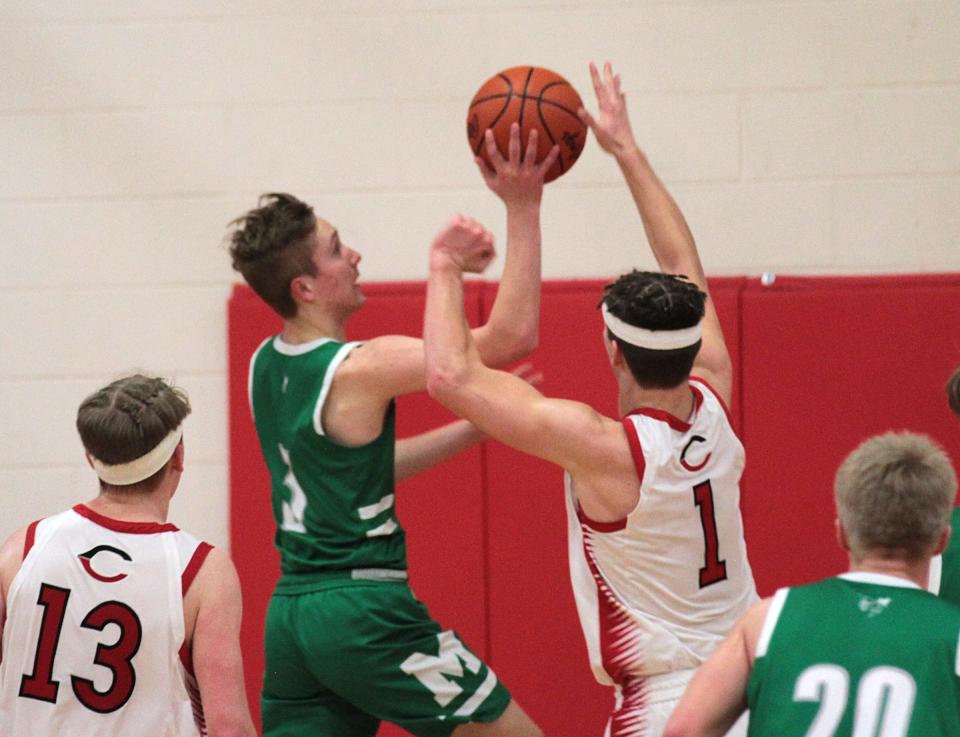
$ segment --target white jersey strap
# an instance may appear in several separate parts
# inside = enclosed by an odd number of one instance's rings
[[[769,644],[787,598],[790,588],[782,588],[777,591],[773,597],[764,622],[757,645],[755,657],[759,658],[764,656],[768,650]]]

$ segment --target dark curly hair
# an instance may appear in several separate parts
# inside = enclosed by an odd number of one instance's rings
[[[692,327],[700,322],[704,315],[707,295],[685,276],[633,270],[605,287],[601,304],[605,304],[609,312],[629,324],[650,330],[674,330]],[[619,339],[607,330],[608,337],[617,342],[632,374],[640,386],[652,388],[672,388],[686,381],[692,368],[693,362],[701,346],[701,342],[685,348],[670,350],[655,350],[638,347]]]
[[[161,440],[180,425],[192,409],[184,392],[161,379],[136,374],[115,381],[84,399],[78,409],[76,425],[85,449],[89,454],[104,463],[112,465],[127,463],[146,454],[159,444]],[[162,470],[134,486],[144,489],[155,488]]]
[[[946,385],[946,391],[949,405],[954,414],[960,417],[960,367],[958,367],[951,376]]]
[[[284,193],[267,193],[259,198],[257,207],[230,223],[234,229],[230,236],[230,252],[233,268],[241,273],[246,281],[257,294],[284,319],[296,316],[297,306],[291,295],[289,287],[292,279],[303,274],[315,275],[312,237],[317,223],[313,208],[292,195]]]

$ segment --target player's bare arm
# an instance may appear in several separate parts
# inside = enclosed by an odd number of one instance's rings
[[[478,161],[485,183],[506,205],[508,246],[503,274],[489,320],[474,331],[480,355],[488,365],[501,366],[521,358],[534,349],[538,341],[540,286],[540,230],[539,213],[544,176],[559,155],[556,146],[540,164],[536,162],[537,134],[532,131],[525,150],[521,151],[518,126],[513,126],[507,158],[500,155],[491,135],[487,136],[488,153],[493,169]],[[424,389],[423,345],[421,340],[404,336],[381,336],[355,349],[336,373],[322,421],[328,434],[340,442],[354,445],[369,442],[380,433],[385,406],[396,396]],[[494,257],[493,236],[471,219],[458,214],[449,222],[445,230],[466,234],[476,240],[474,247],[484,260],[470,269],[474,273],[481,273]]]
[[[7,596],[10,586],[20,567],[22,561],[27,529],[26,526],[11,535],[0,548],[0,638],[2,638],[3,630],[6,619],[6,604]],[[2,651],[0,651],[0,661],[2,661]]]
[[[481,431],[520,450],[560,465],[571,473],[579,499],[587,514],[601,521],[620,519],[635,506],[638,485],[625,432],[621,424],[601,415],[586,404],[547,398],[524,380],[509,373],[488,368],[481,361],[464,317],[463,304],[462,268],[456,245],[438,237],[431,252],[431,263],[424,331],[427,363],[427,388],[431,395],[454,412],[473,421]]]
[[[753,666],[758,642],[772,599],[765,599],[752,607],[741,619],[713,654],[698,670],[668,722],[663,737],[722,737],[747,708],[746,692],[748,680]]]
[[[239,579],[232,561],[224,552],[214,548],[206,558],[184,599],[187,644],[191,648],[194,668],[201,694],[209,737],[254,737],[256,733],[250,717],[244,686],[243,667],[239,639],[242,611]]]
[[[649,244],[660,269],[665,273],[684,274],[708,295],[702,327],[702,346],[694,364],[694,373],[707,380],[728,405],[731,397],[732,383],[732,368],[717,314],[708,290],[706,279],[693,236],[681,211],[637,144],[630,123],[619,75],[614,74],[609,63],[605,63],[602,75],[592,62],[590,71],[599,109],[596,116],[583,109],[580,118],[589,126],[600,146],[614,157],[620,167],[641,217]]]

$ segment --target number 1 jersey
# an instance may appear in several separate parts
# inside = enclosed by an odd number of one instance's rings
[[[570,571],[575,598],[593,671],[599,683],[624,685],[639,678],[698,667],[757,598],[752,573],[747,559],[739,503],[739,484],[744,462],[744,449],[733,430],[722,402],[704,382],[690,379],[695,405],[688,422],[656,409],[638,409],[623,419],[639,480],[639,502],[625,519],[611,523],[591,522],[578,506],[568,475],[567,490]]]
[[[7,617],[4,625],[0,666],[0,734],[9,737],[150,735],[154,737],[196,737],[205,733],[199,694],[185,643],[183,597],[210,548],[171,524],[128,522],[107,518],[80,504],[70,510],[34,523],[28,529],[23,562],[7,593]]]

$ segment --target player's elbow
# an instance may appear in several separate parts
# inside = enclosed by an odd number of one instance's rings
[[[465,364],[437,363],[428,363],[426,381],[426,388],[429,395],[442,404],[447,405],[455,401],[462,391],[466,383],[468,371]]]
[[[534,351],[538,347],[539,339],[539,331],[537,325],[525,325],[519,323],[501,331],[498,343],[500,349],[494,361],[487,362],[488,366],[499,368],[524,358]]]

